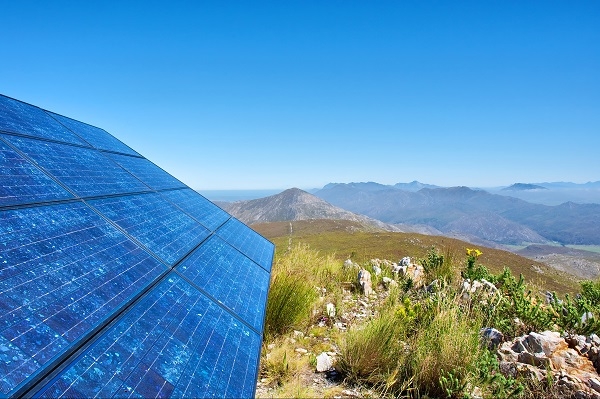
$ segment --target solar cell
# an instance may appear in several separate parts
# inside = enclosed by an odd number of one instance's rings
[[[213,235],[178,266],[176,270],[186,277],[196,285],[230,309],[258,331],[262,331],[266,299],[269,282],[269,273],[218,237]],[[254,299],[250,302],[248,298]]]
[[[171,274],[132,308],[114,325],[107,331],[83,354],[41,391],[41,397],[128,397],[159,397],[196,398],[218,397],[237,398],[253,397],[256,378],[261,340],[260,336],[191,286],[175,274]]]
[[[71,198],[74,197],[64,189],[31,163],[19,155],[0,139],[0,207],[5,206]]]
[[[216,230],[222,224],[229,219],[230,215],[195,191],[191,189],[188,188],[180,190],[173,190],[160,193],[169,199],[168,200],[186,212],[206,227],[212,231]]]
[[[274,249],[274,245],[263,237],[235,218],[231,218],[222,226],[216,232],[217,235],[254,261],[266,270],[270,271],[273,258]]]
[[[84,197],[135,192],[148,191],[149,188],[98,151],[91,149],[13,136],[4,136],[4,138],[32,159],[40,166],[79,196]]]
[[[102,129],[86,124],[64,116],[49,112],[47,113],[63,125],[96,148],[104,150],[119,152],[139,156],[139,154],[123,143]]]
[[[37,107],[0,95],[0,130],[65,142],[83,145],[87,144],[75,135],[49,116],[41,109]]]
[[[150,187],[156,190],[174,188],[185,188],[186,186],[178,180],[151,162],[144,158],[140,158],[122,155],[110,154],[109,156],[122,167]]]
[[[179,209],[174,206],[158,193],[136,195],[92,200],[88,202],[145,246],[151,251],[170,265],[174,264],[199,244],[210,234],[208,230]]]
[[[0,334],[0,395],[10,395],[16,392],[56,359],[71,349],[162,274],[168,269],[139,247],[82,202],[0,211],[0,217]]]

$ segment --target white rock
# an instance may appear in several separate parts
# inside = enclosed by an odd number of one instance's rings
[[[321,354],[316,357],[317,364],[316,367],[317,372],[324,372],[330,369],[333,365],[333,359],[327,353],[323,352]]]
[[[304,354],[308,353],[308,350],[307,350],[303,348],[297,348],[296,347],[295,352],[300,354]]]
[[[328,303],[326,306],[326,312],[329,317],[335,317],[336,313],[336,309],[334,304],[332,303]]]

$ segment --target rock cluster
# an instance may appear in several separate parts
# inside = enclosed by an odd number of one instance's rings
[[[550,377],[556,382],[561,393],[567,397],[574,397],[582,399],[600,399],[600,377],[598,373],[600,362],[600,338],[594,334],[587,337],[579,335],[561,335],[557,332],[545,331],[541,333],[532,332],[500,345],[498,352],[501,359],[500,366],[502,373],[513,378],[519,375],[543,381]]]

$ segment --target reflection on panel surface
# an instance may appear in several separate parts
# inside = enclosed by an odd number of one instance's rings
[[[32,164],[19,155],[14,151],[10,147],[0,140],[0,206],[6,206],[72,198],[73,196]]]
[[[122,155],[110,154],[109,156],[126,170],[150,187],[156,190],[174,188],[182,188],[186,187],[185,185],[145,158],[140,158]]]
[[[90,397],[96,395],[100,397],[161,397],[194,398],[218,397],[235,398],[253,397],[258,361],[255,355],[260,349],[260,336],[244,325],[177,276],[173,275],[165,280],[131,309],[90,347],[87,352],[60,374],[42,393],[42,397]]]
[[[17,101],[4,96],[0,95],[0,130],[54,140],[70,143],[86,145],[85,143],[59,123],[53,119],[45,112],[41,109],[34,106]]]
[[[226,212],[193,190],[188,188],[181,190],[174,190],[161,193],[177,206],[186,212],[213,232],[215,230],[231,217]]]
[[[93,200],[89,202],[103,214],[136,239],[168,264],[172,265],[183,257],[209,235],[209,231],[183,212],[164,199],[159,193],[145,194]]]
[[[140,155],[105,131],[99,128],[53,113],[47,112],[51,116],[94,147],[100,149],[135,155]]]
[[[265,270],[270,271],[273,258],[274,245],[253,230],[236,219],[232,218],[217,230],[216,234],[264,268]]]
[[[71,146],[62,144],[46,142],[13,136],[5,136],[4,138],[32,159],[49,173],[81,197],[116,194],[122,193],[148,191],[148,188],[101,153],[92,149]]]
[[[0,375],[0,393],[8,394],[55,357],[65,352],[73,343],[86,335],[99,323],[166,271],[165,267],[81,202],[56,205],[0,212],[0,295]]]
[[[214,235],[189,257],[184,260],[176,269],[195,284],[229,308],[258,331],[262,330],[269,277],[269,273],[218,237]],[[248,298],[254,298],[250,302]]]

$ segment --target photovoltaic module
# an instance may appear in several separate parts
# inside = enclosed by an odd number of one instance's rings
[[[104,130],[0,94],[0,398],[17,397],[100,397],[211,397],[234,398],[253,397],[256,386],[267,296],[274,250],[273,244]]]

